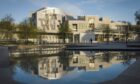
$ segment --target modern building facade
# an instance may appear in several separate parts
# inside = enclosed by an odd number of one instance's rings
[[[60,23],[62,22],[62,18],[66,16],[65,15],[64,12],[57,8],[51,7],[48,7],[40,9],[33,13],[31,18],[32,22],[35,26],[37,26],[38,29],[42,32],[48,33],[48,35],[42,35],[41,37],[43,42],[46,42],[55,43],[59,42],[58,36],[56,35],[59,31]]]
[[[75,44],[75,42],[88,43],[92,41],[93,42],[99,42],[106,41],[105,34],[107,32],[104,32],[105,30],[104,26],[108,25],[110,33],[109,37],[110,41],[122,40],[125,35],[124,32],[125,32],[125,28],[126,28],[128,24],[124,22],[117,22],[111,21],[111,19],[107,17],[91,16],[78,16],[76,20],[69,20],[69,26],[72,31],[74,35],[74,40],[73,40]],[[79,38],[79,39],[76,38],[80,37]]]
[[[46,7],[48,8],[43,8],[33,13],[31,19],[33,24],[37,26],[38,29],[42,32],[48,33],[47,35],[43,35],[39,38],[43,41],[41,42],[52,43],[58,43],[62,42],[62,39],[59,39],[58,35],[60,26],[60,22],[61,24],[64,18],[68,20],[68,26],[71,31],[71,32],[73,36],[69,39],[72,39],[71,43],[87,43],[102,42],[107,40],[106,32],[104,31],[106,31],[103,25],[108,25],[109,29],[109,37],[108,37],[110,41],[123,41],[125,36],[125,31],[128,24],[125,22],[115,22],[113,21],[108,17],[91,16],[78,16],[77,19],[75,19],[71,16],[67,17],[69,16],[66,14],[61,10],[57,8],[51,7]],[[67,43],[69,43],[70,42],[68,38]]]

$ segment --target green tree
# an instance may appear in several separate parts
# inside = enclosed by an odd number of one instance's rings
[[[137,25],[140,25],[140,8],[139,10],[135,12],[135,18]]]
[[[135,17],[136,23],[137,25],[133,28],[135,33],[137,34],[137,39],[135,40],[140,41],[140,8],[139,10],[135,12]]]
[[[137,35],[136,39],[134,40],[139,41],[140,41],[140,25],[136,25],[132,27],[133,29],[133,33]]]
[[[71,34],[70,36],[70,34],[71,32],[69,28],[68,19],[67,21],[65,17],[63,17],[62,20],[62,22],[60,22],[59,33],[59,38],[63,40],[63,44],[64,43],[66,42],[66,39],[70,39]]]
[[[5,37],[4,38],[8,39],[12,39],[13,35],[13,30],[14,32],[15,28],[14,20],[11,15],[8,15],[3,18],[2,19],[0,22],[0,27],[1,35]]]
[[[104,36],[105,39],[106,37],[106,42],[109,43],[110,35],[110,33],[113,31],[109,28],[111,27],[107,24],[104,24],[100,25],[100,26]]]
[[[22,71],[23,70],[30,73],[31,72],[33,72],[37,74],[38,66],[37,68],[38,62],[38,61],[36,57],[32,58],[34,57],[32,57],[33,55],[29,55],[25,54],[26,55],[21,55],[21,59],[18,60],[18,64],[21,69],[22,67]],[[32,56],[31,57],[30,57],[28,56]],[[28,57],[26,57],[27,55]],[[22,58],[23,57],[25,58]]]
[[[28,39],[31,38],[29,39],[33,39],[37,38],[38,34],[37,36],[37,27],[31,24],[31,23],[30,19],[26,19],[18,25],[18,30],[19,34],[18,35],[20,39],[24,39],[26,44],[27,42],[28,44]]]
[[[131,23],[129,21],[127,26],[125,26],[125,32],[124,30],[125,38],[125,42],[127,45],[128,39],[130,36],[131,31],[130,33],[131,25]]]

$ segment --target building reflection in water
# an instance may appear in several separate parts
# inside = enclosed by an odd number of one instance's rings
[[[124,56],[121,52],[87,52],[79,51],[79,53],[77,53],[77,50],[73,55],[71,60],[69,60],[70,64],[69,66],[72,67],[77,67],[81,68],[79,67],[83,68],[82,67],[86,70],[84,71],[99,71],[100,68],[107,68],[111,66],[113,64],[115,64],[120,63],[125,61]],[[128,61],[127,59],[126,61]]]
[[[129,52],[120,52],[114,51],[108,52],[110,51],[105,52],[101,52],[87,51],[63,51],[58,54],[54,54],[47,56],[40,57],[36,59],[38,61],[34,61],[37,63],[31,63],[31,60],[28,67],[23,66],[24,64],[28,65],[27,64],[29,60],[28,61],[26,57],[26,61],[22,62],[24,60],[20,60],[19,65],[23,65],[21,67],[23,68],[28,68],[28,72],[29,70],[29,66],[34,68],[30,68],[31,71],[38,72],[37,75],[39,75],[39,76],[50,80],[59,79],[63,77],[65,75],[72,72],[76,69],[78,71],[82,70],[87,72],[88,71],[98,71],[103,68],[108,68],[113,64],[121,63],[124,64],[129,64],[129,61],[136,56],[135,53]],[[32,60],[33,61],[34,57]],[[23,69],[25,70],[27,69]],[[23,64],[20,64],[21,63]]]
[[[77,51],[72,53],[74,54],[71,56],[73,58],[69,60],[69,67],[75,67],[86,70],[86,71],[89,70],[96,70],[95,67],[95,55],[94,57],[95,53],[96,52],[87,52]]]
[[[38,68],[39,74],[38,75],[45,78],[52,79],[58,79],[62,77],[63,73],[63,64],[60,63],[59,58],[58,56],[55,56],[51,57],[46,57],[40,58],[38,64]]]

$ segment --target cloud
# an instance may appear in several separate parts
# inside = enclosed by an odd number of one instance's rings
[[[85,13],[83,9],[82,10],[79,6],[69,3],[62,3],[56,6],[61,9],[67,14],[75,16],[82,15]]]
[[[88,14],[88,10],[83,9],[81,8],[85,8],[83,7],[89,5],[91,6],[92,4],[92,7],[96,7],[96,10],[100,10],[99,11],[103,9],[104,9],[105,6],[109,3],[119,3],[127,0],[74,0],[76,1],[72,0],[30,0],[33,4],[39,7],[46,7],[48,6],[57,7],[61,9],[67,13],[67,14],[75,16],[81,15]],[[95,5],[97,6],[94,6]]]
[[[69,0],[52,0],[54,1],[50,0],[30,0],[31,3],[39,7],[39,6],[42,7],[49,7],[47,6],[51,7],[55,7],[59,8],[65,12],[65,13],[69,15],[76,16],[85,14],[84,10],[82,9],[81,8],[81,7],[76,4],[74,4]],[[75,1],[74,1],[74,2],[78,3]]]

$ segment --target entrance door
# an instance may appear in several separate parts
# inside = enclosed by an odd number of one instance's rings
[[[80,41],[80,35],[79,34],[75,34],[74,37],[74,43],[79,43]]]

